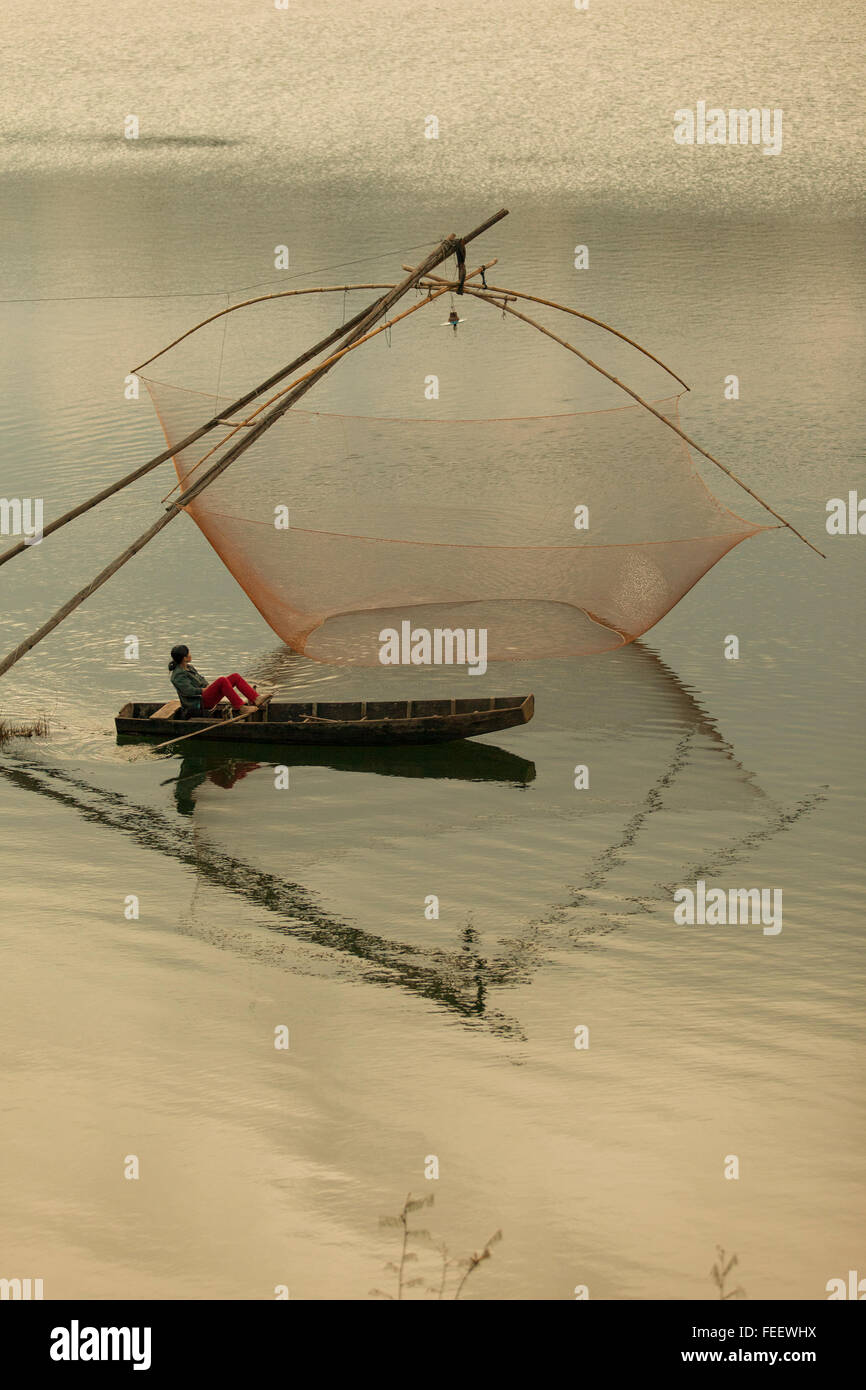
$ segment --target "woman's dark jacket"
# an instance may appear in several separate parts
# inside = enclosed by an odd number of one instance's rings
[[[210,683],[191,664],[184,667],[179,665],[171,673],[171,681],[179,696],[183,710],[202,712],[202,699],[201,692]]]

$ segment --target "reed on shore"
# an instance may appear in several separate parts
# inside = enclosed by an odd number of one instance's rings
[[[46,737],[49,732],[49,722],[47,716],[40,715],[35,718],[26,720],[18,720],[10,719],[0,716],[0,746],[15,738]]]

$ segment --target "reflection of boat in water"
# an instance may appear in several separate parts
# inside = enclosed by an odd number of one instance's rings
[[[178,775],[162,785],[173,785],[177,809],[181,814],[192,815],[195,807],[195,792],[205,781],[228,790],[251,772],[271,762],[290,767],[312,767],[387,777],[498,783],[526,787],[536,776],[535,763],[493,745],[462,741],[439,745],[407,747],[299,747],[256,744],[257,762],[227,757],[224,749],[211,747],[192,741],[187,745]],[[134,738],[119,736],[119,743],[134,742]]]
[[[526,732],[537,778],[472,789],[436,782],[403,786],[399,750],[280,750],[278,761],[312,769],[347,766],[387,776],[380,784],[372,780],[360,814],[357,782],[294,800],[291,822],[259,803],[259,778],[248,778],[238,792],[237,817],[209,819],[221,783],[234,786],[255,764],[209,750],[214,762],[190,762],[191,777],[207,781],[208,794],[188,822],[30,754],[0,761],[0,777],[189,870],[190,879],[241,901],[251,920],[289,942],[318,948],[321,967],[379,987],[401,989],[500,1036],[521,1036],[521,1022],[505,1014],[506,991],[528,983],[553,954],[584,947],[596,932],[629,927],[627,914],[653,911],[671,899],[667,884],[751,863],[756,850],[812,810],[821,793],[807,793],[795,804],[781,807],[767,797],[689,690],[652,651],[633,644],[600,663],[563,666],[533,677],[544,684],[544,719]],[[434,856],[446,866],[452,901],[462,888],[472,924],[460,912],[450,921],[406,920],[405,874],[415,894],[422,855],[426,891]],[[424,777],[423,764],[450,766],[503,752],[483,745],[450,744],[440,749],[412,749],[413,777]],[[351,880],[366,896],[340,899],[339,869],[349,854],[363,854],[365,873]],[[591,763],[593,791],[574,792],[570,772],[578,757]],[[261,950],[245,930],[220,942],[241,955]],[[285,953],[273,958],[285,968],[310,969],[310,956]],[[194,912],[184,921],[184,930],[199,934]],[[396,880],[396,897],[381,897]],[[298,658],[283,658],[297,673]]]

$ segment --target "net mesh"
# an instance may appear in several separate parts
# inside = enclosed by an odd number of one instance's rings
[[[409,622],[413,629],[485,628],[489,661],[611,651],[648,631],[728,550],[765,527],[743,520],[709,492],[681,439],[643,408],[627,407],[527,418],[467,420],[378,418],[292,409],[188,507],[189,514],[272,629],[293,649],[317,660],[365,665],[379,662],[382,630]],[[171,447],[231,400],[150,380],[146,381]],[[217,434],[174,456],[178,479],[185,485]],[[653,402],[661,414],[678,421],[677,397]]]

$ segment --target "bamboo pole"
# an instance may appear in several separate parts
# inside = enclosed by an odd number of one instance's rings
[[[394,288],[393,282],[385,283],[362,283],[345,285],[298,288],[257,297],[231,305],[209,316],[186,331],[166,346],[131,370],[137,373],[203,327],[226,315],[245,307],[276,299],[301,295],[324,293],[335,293],[371,289],[389,290]],[[471,273],[476,275],[498,263],[497,257]],[[413,268],[404,264],[403,269],[409,271]]]
[[[254,428],[255,417],[287,393],[304,383],[313,375],[329,368],[348,354],[448,292],[449,287],[447,283],[438,289],[431,288],[425,298],[412,305],[409,309],[395,316],[331,356],[263,403],[245,420],[237,422],[223,422],[231,426],[230,434],[193,465],[187,473],[182,485],[179,481],[161,501],[165,502],[178,487],[187,486],[194,472],[243,428]],[[183,495],[191,498],[195,493],[195,489],[190,489]]]
[[[225,423],[224,417],[244,408],[259,395],[322,352],[351,331],[369,311],[368,305],[345,324],[336,329],[324,339],[199,427],[188,436],[60,516],[43,528],[42,535],[44,539],[192,445],[218,425]],[[139,370],[204,325],[236,309],[265,300],[308,293],[336,292],[369,288],[394,289],[394,284],[353,284],[344,286],[292,290],[253,299],[223,310],[200,323],[134,370]],[[0,554],[0,566],[32,547],[22,540]],[[497,263],[495,258],[471,274],[475,275]],[[217,449],[228,440],[223,440]]]
[[[330,367],[348,353],[417,311],[421,307],[444,294],[451,288],[452,282],[427,274],[423,279],[439,282],[442,287],[434,292],[431,284],[426,298],[360,338],[354,337],[350,344],[327,359],[260,405],[244,420],[237,422],[222,421],[231,426],[230,434],[207,453],[190,469],[186,476],[187,484],[192,474],[242,428],[251,428],[256,416],[281,397],[306,381],[312,375]],[[180,484],[176,484],[161,501],[166,501]],[[482,266],[471,273],[475,276],[488,267]],[[407,268],[414,273],[414,267]]]
[[[205,318],[147,359],[131,370],[136,374],[190,336],[215,320],[242,308],[271,300],[308,294],[347,292],[351,290],[383,289],[388,290],[394,287],[393,281],[386,283],[364,283],[334,286],[308,287],[273,293],[233,304]]]
[[[498,263],[498,258],[494,258],[482,264],[466,274],[465,283],[491,268]],[[428,280],[441,284],[446,284],[456,291],[459,282],[431,274],[426,277],[421,287],[425,286]],[[413,270],[412,266],[404,263],[401,268],[409,273]]]
[[[223,422],[224,415],[244,408],[259,395],[327,349],[357,326],[369,312],[369,305],[346,323],[335,330],[314,346],[206,422],[181,441],[165,450],[70,510],[43,528],[43,539],[131,484],[188,447]],[[33,549],[24,540],[0,554],[0,566],[26,550]]]
[[[467,293],[522,320],[570,351],[595,370],[623,390],[693,448],[719,468],[779,521],[821,557],[826,558],[824,554],[732,471],[685,433],[678,425],[658,411],[629,387],[570,343],[536,321],[500,301],[487,296],[484,292],[467,286]]]
[[[291,400],[281,402],[222,458],[217,460],[192,486],[186,489],[170,506],[162,517],[65,604],[40,628],[22,643],[0,663],[0,676],[25,655],[110,578],[157,534],[238,457],[307,390],[354,346],[359,346],[391,325],[386,323],[313,369],[286,390],[296,392]],[[415,312],[448,291],[446,286],[412,306],[408,313]]]
[[[160,518],[92,581],[69,600],[41,627],[22,642],[0,662],[0,677],[4,674],[159,533],[180,511],[248,448],[326,373],[344,354],[345,350],[315,368],[291,388],[266,416],[245,435],[225,456],[214,463],[192,488],[184,492]],[[434,268],[453,253],[458,239],[452,235],[444,240],[414,272],[370,306],[350,335],[352,341],[363,338],[371,327],[381,319],[396,302]],[[473,240],[508,215],[507,209],[502,209],[462,239],[464,244]]]
[[[154,524],[98,574],[87,586],[74,595],[43,625],[10,653],[0,665],[1,676],[54,629],[94,592],[106,582],[130,559],[161,531],[173,518],[176,513],[167,510]]]
[[[488,292],[502,294],[510,298],[515,298],[535,302],[579,318],[601,327],[637,350],[654,362],[683,386],[689,392],[689,386],[672,369],[637,342],[610,325],[592,316],[552,300],[509,289],[488,285],[486,288]],[[439,281],[442,277],[430,275],[429,279]]]

